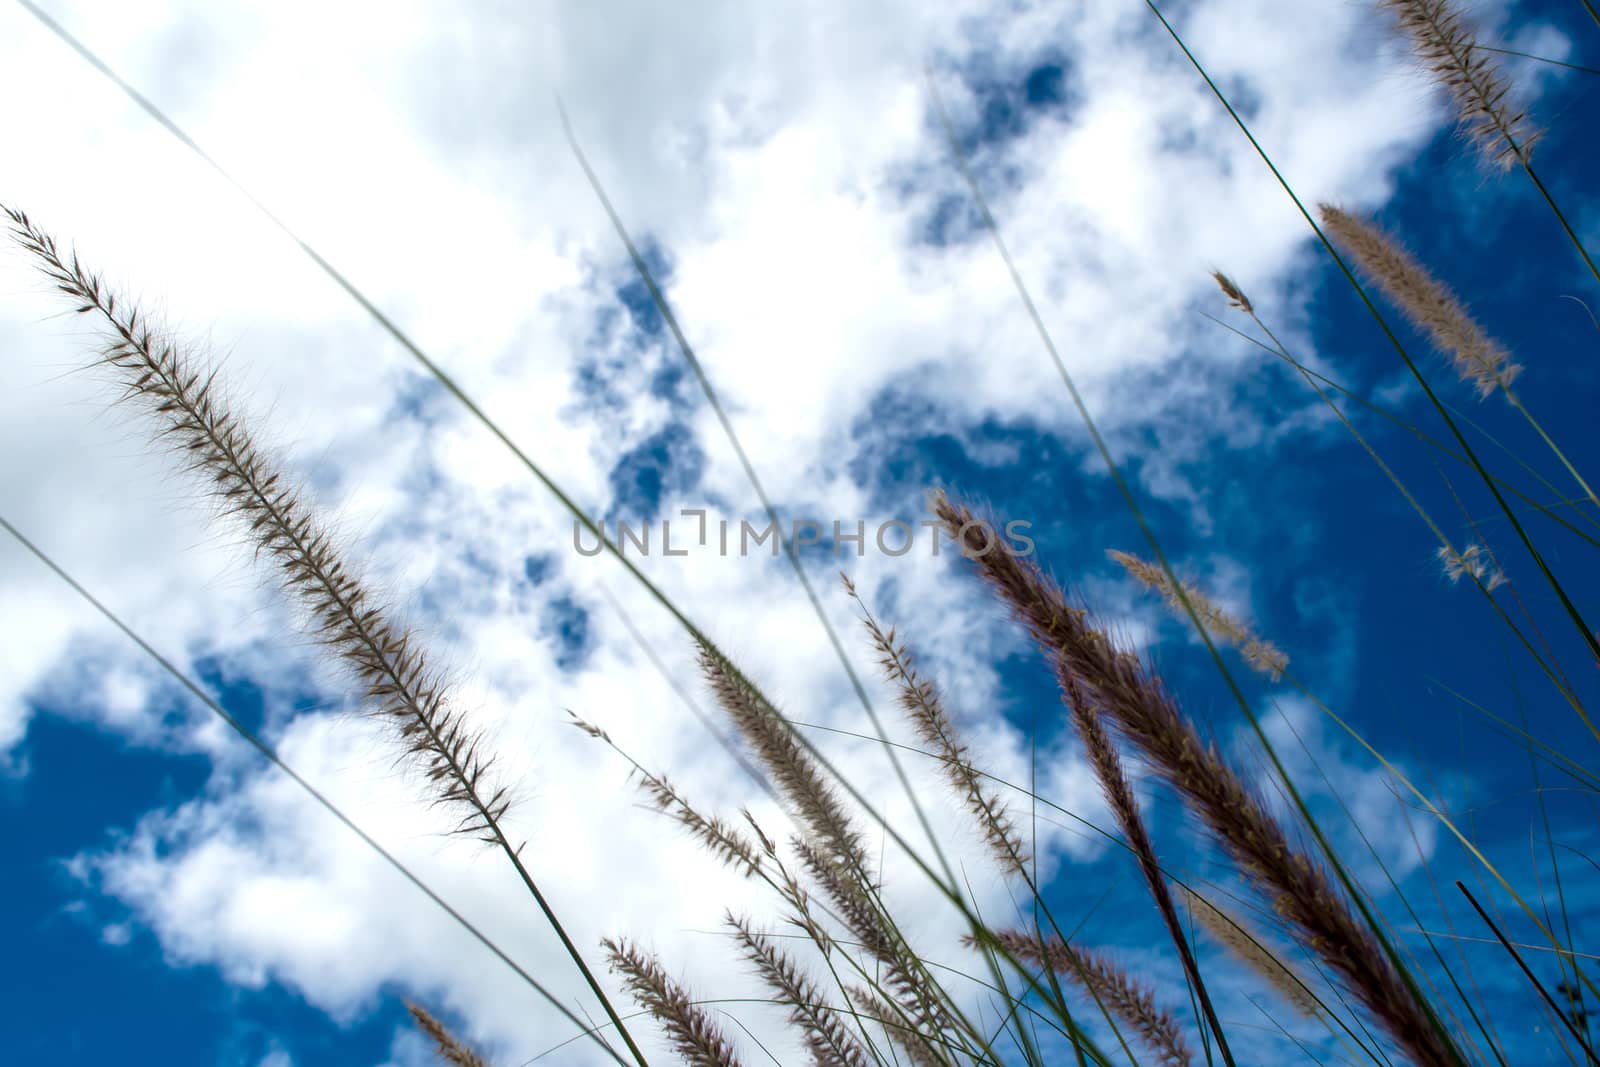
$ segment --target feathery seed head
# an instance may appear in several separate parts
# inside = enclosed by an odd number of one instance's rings
[[[621,975],[625,986],[638,1004],[662,1025],[674,1049],[690,1067],[737,1067],[738,1062],[732,1045],[703,1009],[696,1004],[686,990],[669,976],[656,958],[621,939],[602,941],[612,971]]]
[[[640,770],[640,787],[662,811],[669,813],[710,851],[729,866],[742,867],[746,876],[753,876],[762,869],[761,856],[756,846],[719,816],[703,816],[680,794],[664,775],[656,775]]]
[[[1260,639],[1247,625],[1223,610],[1189,583],[1181,583],[1182,598],[1162,568],[1135,555],[1110,549],[1107,555],[1145,586],[1161,594],[1175,613],[1187,619],[1188,613],[1184,605],[1184,598],[1206,627],[1207,632],[1235,646],[1245,660],[1252,668],[1276,681],[1281,678],[1288,665],[1288,657],[1273,645]]]
[[[1415,1061],[1428,1067],[1446,1067],[1457,1060],[1424,1004],[1395,968],[1370,929],[1355,918],[1349,904],[1315,863],[1292,844],[1283,826],[1212,745],[1206,744],[1154,674],[1136,658],[1120,654],[1088,624],[1084,611],[1069,607],[1060,588],[1043,575],[1033,561],[1004,553],[991,553],[973,560],[983,578],[998,592],[1052,660],[1063,683],[1070,678],[1080,684],[1088,702],[1138,749],[1150,766],[1183,796],[1216,840],[1258,887],[1279,904],[1293,934],[1317,955]],[[946,529],[957,535],[973,519],[970,511],[940,494],[934,498],[935,511]]]
[[[852,869],[866,871],[870,868],[860,835],[834,790],[828,785],[818,765],[793,736],[789,724],[721,653],[706,644],[699,647],[699,665],[715,696],[808,829]]]
[[[1006,806],[997,793],[983,789],[982,776],[967,755],[967,751],[935,685],[919,676],[912,655],[904,644],[897,641],[893,626],[884,631],[858,594],[853,584],[845,580],[847,593],[861,608],[864,623],[886,676],[899,687],[899,701],[918,736],[941,757],[943,771],[977,821],[987,846],[1005,871],[1024,873],[1029,858],[1027,848]]]
[[[870,1061],[865,1050],[845,1024],[818,984],[803,973],[791,957],[775,946],[769,936],[755,929],[748,918],[735,916],[730,912],[725,915],[725,923],[732,928],[746,956],[755,966],[762,979],[776,994],[775,1001],[789,1007],[789,1022],[801,1032],[807,1049],[818,1067],[867,1067]]]
[[[1253,306],[1245,295],[1229,277],[1219,270],[1212,270],[1211,275],[1225,296],[1229,301],[1230,305],[1243,311],[1247,314],[1253,315]]]
[[[406,1006],[418,1028],[437,1043],[436,1053],[440,1059],[457,1067],[488,1067],[487,1061],[454,1035],[436,1018],[420,1005],[407,1001]]]
[[[1290,1006],[1308,1020],[1318,1017],[1320,1009],[1307,984],[1294,968],[1283,962],[1278,955],[1268,950],[1243,922],[1223,909],[1184,886],[1178,885],[1178,891],[1185,899],[1195,920],[1219,943],[1275,990]]]
[[[878,1023],[914,1067],[949,1067],[949,1062],[929,1039],[897,1008],[872,990],[858,986],[852,986],[846,991],[861,1015]]]
[[[849,932],[883,968],[883,988],[892,992],[897,1009],[916,1026],[932,1032],[949,1029],[952,1024],[935,988],[922,981],[925,972],[915,954],[875,899],[876,886],[862,886],[849,870],[801,837],[795,836],[790,843],[805,870],[820,888]]]
[[[1459,552],[1448,546],[1442,546],[1435,552],[1447,578],[1453,583],[1458,583],[1461,578],[1469,576],[1485,587],[1490,592],[1507,582],[1505,575],[1493,562],[1487,551],[1480,544],[1472,543]]]
[[[1482,399],[1498,388],[1507,389],[1523,368],[1512,361],[1508,351],[1486,334],[1450,289],[1435,279],[1419,261],[1383,230],[1329,204],[1319,205],[1319,214],[1330,237],[1355,260],[1359,270],[1379,287],[1414,326],[1428,335],[1434,346],[1451,358],[1461,378],[1475,387]]]
[[[54,240],[20,211],[5,207],[13,238],[36,262],[43,274],[76,303],[78,312],[96,316],[110,334],[100,360],[124,386],[123,402],[141,408],[156,422],[158,438],[171,445],[206,483],[213,498],[243,527],[257,554],[276,564],[282,584],[306,613],[316,637],[356,676],[373,715],[389,722],[432,786],[436,801],[456,808],[462,816],[456,830],[500,843],[498,824],[510,804],[508,792],[491,781],[490,760],[479,735],[450,704],[446,678],[430,663],[412,632],[396,624],[339,553],[333,538],[312,513],[298,489],[278,472],[247,427],[223,401],[214,375],[198,369],[195,356],[151,323],[136,305],[116,299],[99,275],[83,266],[76,253],[63,258]]]
[[[1189,1067],[1194,1058],[1182,1028],[1170,1011],[1159,1007],[1151,990],[1101,954],[1054,937],[1042,945],[1036,937],[1020,931],[995,931],[992,936],[1014,957],[1033,961],[1077,982],[1108,1011],[1134,1032],[1157,1056],[1163,1067]],[[970,947],[976,942],[971,935],[965,935],[962,941]]]
[[[1491,166],[1504,170],[1519,160],[1526,161],[1540,134],[1525,110],[1514,104],[1508,82],[1493,56],[1479,47],[1464,17],[1453,0],[1380,0],[1380,6],[1391,13],[1411,41],[1414,52],[1440,85],[1449,92],[1463,130]]]

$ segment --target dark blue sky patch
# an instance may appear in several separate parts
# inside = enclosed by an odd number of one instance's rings
[[[698,383],[694,381],[687,364],[675,346],[658,364],[651,378],[649,391],[652,396],[668,402],[676,416],[681,417],[694,407],[701,394]]]
[[[305,663],[291,657],[277,656],[273,664],[272,689],[269,693],[232,658],[207,655],[195,659],[195,678],[224,708],[247,728],[258,734],[299,714],[325,706],[328,695],[319,690]],[[191,694],[175,689],[173,694],[181,701],[193,705],[199,715],[211,715]]]
[[[1031,106],[1039,107],[1061,103],[1066,100],[1065,71],[1059,63],[1047,63],[1034,68],[1025,79],[1023,95],[1025,103]]]
[[[546,553],[526,556],[523,563],[523,576],[528,583],[535,586],[543,584],[556,570],[556,557],[551,554]]]
[[[572,372],[573,389],[576,399],[573,409],[603,417],[620,414],[627,410],[629,393],[622,385],[625,376],[635,372],[641,354],[633,350],[615,351],[610,348],[611,332],[622,317],[614,308],[603,308],[597,313],[595,328]]]
[[[418,369],[406,374],[393,393],[390,408],[386,415],[385,422],[401,417],[415,421],[425,427],[436,427],[456,403],[436,377]]]
[[[688,427],[682,423],[674,422],[646,438],[623,455],[608,477],[613,498],[609,512],[618,520],[634,524],[657,516],[664,496],[685,492],[697,485],[703,475],[706,458]]]
[[[615,290],[616,297],[629,316],[633,329],[645,337],[654,339],[666,333],[666,325],[660,311],[630,259],[619,268],[626,271],[626,279]],[[651,236],[647,235],[637,241],[640,255],[658,287],[664,293],[671,291],[672,265],[663,248]]]
[[[1264,99],[1259,87],[1249,78],[1239,73],[1229,73],[1219,77],[1219,86],[1236,112],[1248,123],[1254,123],[1259,119]]]
[[[600,417],[626,413],[632,397],[642,390],[668,403],[676,415],[684,415],[699,401],[699,391],[688,372],[688,367],[659,310],[630,259],[623,258],[612,267],[610,279],[595,277],[590,286],[610,291],[615,302],[601,305],[595,312],[591,333],[572,372],[577,409]],[[672,264],[665,251],[648,235],[642,242],[641,253],[663,293],[671,292]]]
[[[936,486],[1006,518],[1033,522],[1042,558],[1077,557],[1080,551],[1072,546],[1087,543],[1104,521],[1121,522],[1106,479],[1083,472],[1083,437],[1068,421],[1053,427],[986,419],[976,425],[962,424],[928,398],[901,389],[888,389],[873,400],[867,412],[851,430],[855,448],[848,463],[852,478],[868,490],[871,508],[897,513],[909,522],[926,518],[925,493]]]
[[[918,243],[939,247],[962,244],[983,233],[982,217],[970,194],[963,185],[962,191],[947,193],[938,196],[933,206],[922,221],[917,237]]]
[[[170,967],[153,937],[134,923],[126,944],[107,944],[101,934],[106,926],[131,922],[126,909],[70,876],[60,862],[80,852],[106,848],[131,827],[128,814],[170,808],[200,793],[211,771],[207,760],[131,749],[116,738],[38,708],[26,740],[31,775],[0,796],[6,807],[7,878],[0,879],[0,905],[10,918],[0,933],[0,955],[30,962],[35,980],[10,982],[0,1004],[0,1057],[9,1062],[83,1067],[126,1060],[128,1048],[141,1048],[141,1059],[175,1063],[256,1063],[279,1043],[306,1066],[382,1061],[394,1022],[393,1005],[374,1012],[350,1026],[339,1026],[278,986],[250,992],[230,986],[210,967]],[[241,687],[235,708],[249,714],[249,701]],[[36,807],[49,817],[23,817]]]
[[[1011,144],[1026,135],[1040,117],[1065,115],[1082,97],[1061,57],[1047,55],[1022,72],[996,69],[992,56],[977,55],[957,64],[956,71],[975,98],[976,115],[961,123],[952,115],[955,137],[986,197],[994,198],[1016,189],[1023,178],[1021,168],[1008,154]],[[913,224],[913,243],[938,247],[963,243],[983,236],[981,218],[964,183],[959,177],[947,143],[947,133],[931,104],[925,119],[931,143],[940,147],[936,158],[911,161],[893,173],[888,184],[898,198],[928,200],[927,208]]]
[[[1025,70],[997,69],[993,56],[979,53],[956,65],[955,70],[974,97],[975,115],[968,121],[956,123],[956,140],[969,156],[982,152],[996,152],[1010,142],[1022,137],[1041,116],[1068,111],[1082,99],[1081,89],[1073,83],[1070,71],[1060,56],[1044,57]],[[937,125],[937,114],[929,117]]]
[[[570,595],[561,595],[550,600],[546,606],[541,624],[541,634],[553,639],[557,646],[556,664],[564,671],[581,670],[591,652],[589,612]]]

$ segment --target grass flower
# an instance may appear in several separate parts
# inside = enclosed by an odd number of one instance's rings
[[[1182,597],[1161,568],[1132,554],[1111,550],[1107,555],[1121,565],[1128,573],[1147,587],[1163,595],[1176,612],[1187,618],[1184,598],[1205,625],[1208,633],[1232,643],[1251,667],[1276,681],[1281,678],[1288,665],[1288,657],[1271,643],[1262,640],[1245,624],[1222,609],[1191,585],[1182,583]]]
[[[1397,305],[1412,324],[1428,335],[1434,345],[1451,359],[1462,379],[1475,387],[1483,398],[1497,389],[1507,389],[1522,369],[1502,346],[1488,336],[1451,291],[1436,279],[1388,234],[1369,223],[1325,203],[1318,208],[1324,227],[1336,244],[1354,258],[1360,269]]]
[[[1405,981],[1371,930],[1360,922],[1319,865],[1292,844],[1285,829],[1214,748],[1204,742],[1156,677],[1136,657],[1117,650],[1031,561],[1002,551],[989,551],[973,531],[982,526],[968,510],[939,493],[934,499],[934,511],[959,545],[1065,675],[1075,677],[1119,732],[1133,743],[1152,768],[1188,802],[1220,845],[1263,892],[1269,895],[1299,941],[1311,949],[1417,1064],[1433,1067],[1456,1064],[1456,1056],[1414,988]]]
[[[864,604],[848,576],[843,581],[849,596],[861,606],[864,624],[885,675],[898,686],[900,703],[919,738],[939,755],[941,768],[977,822],[990,851],[1005,870],[1024,874],[1029,854],[1012,817],[998,794],[983,787],[982,776],[970,759],[936,686],[920,676],[907,646],[897,641],[893,626],[885,632]]]
[[[1031,960],[1077,982],[1122,1024],[1138,1035],[1164,1067],[1189,1067],[1195,1060],[1182,1027],[1171,1013],[1158,1005],[1152,992],[1107,958],[1091,950],[1052,938],[1042,944],[1033,936],[1015,931],[995,932],[996,940],[1017,958]]]
[[[849,995],[862,1015],[880,1025],[893,1043],[906,1057],[914,1067],[951,1067],[948,1057],[898,1010],[882,997],[867,988],[857,986],[849,989]]]
[[[454,1036],[442,1023],[421,1006],[407,1001],[406,1006],[418,1028],[436,1042],[436,1054],[443,1062],[459,1067],[489,1067],[488,1062],[462,1041]]]
[[[834,790],[826,782],[821,770],[795,739],[777,709],[773,708],[717,650],[702,645],[698,651],[701,671],[718,700],[809,831],[851,870],[866,872],[871,869],[860,836]]]
[[[372,714],[391,725],[413,763],[423,771],[434,801],[458,814],[455,832],[474,836],[501,848],[634,1056],[644,1062],[617,1014],[500,826],[510,804],[508,788],[495,783],[483,739],[451,703],[445,676],[431,665],[416,634],[396,623],[339,552],[335,541],[306,504],[300,490],[276,470],[248,427],[226,406],[214,374],[133,305],[122,301],[73,253],[63,258],[54,240],[20,211],[4,206],[14,238],[81,314],[96,316],[110,333],[99,360],[123,385],[123,402],[143,409],[157,424],[159,438],[180,454],[207,485],[212,498],[243,527],[257,554],[276,564],[283,587],[308,614],[312,630],[328,652],[353,674]]]
[[[1494,565],[1488,553],[1481,545],[1475,543],[1467,546],[1459,552],[1449,546],[1442,546],[1435,552],[1447,578],[1454,584],[1469,576],[1483,585],[1486,590],[1491,591],[1506,583],[1507,579],[1502,571]]]
[[[1513,103],[1510,88],[1493,55],[1478,47],[1461,11],[1452,0],[1380,0],[1380,6],[1392,14],[1412,42],[1413,50],[1440,85],[1449,92],[1465,133],[1491,165],[1504,170],[1520,159],[1526,161],[1540,134],[1525,111]]]
[[[1253,304],[1237,285],[1225,274],[1218,270],[1212,270],[1211,275],[1231,305],[1249,315],[1254,315]]]
[[[730,912],[725,917],[725,923],[732,928],[746,956],[755,966],[764,983],[774,990],[777,1002],[789,1007],[789,1022],[803,1034],[805,1046],[817,1067],[867,1067],[870,1061],[865,1050],[817,985],[801,971],[792,959],[773,944],[770,937],[755,929],[748,918],[735,916]]]
[[[436,800],[460,812],[458,831],[499,843],[498,824],[510,804],[507,790],[491,782],[490,760],[478,735],[451,704],[444,676],[432,667],[414,633],[396,624],[340,554],[334,540],[305,503],[301,491],[278,472],[244,423],[228,409],[213,374],[133,305],[119,300],[74,254],[63,258],[53,239],[19,211],[5,208],[15,238],[81,313],[95,315],[111,332],[100,361],[124,386],[123,402],[143,408],[157,422],[160,437],[182,456],[207,485],[213,498],[244,527],[257,553],[277,564],[283,583],[307,612],[317,637],[358,678],[374,714],[391,723],[432,784]]]
[[[684,988],[667,974],[655,957],[622,940],[605,939],[602,943],[613,971],[621,975],[628,990],[639,1005],[662,1025],[675,1051],[689,1067],[739,1067],[732,1045],[701,1007],[696,1004]]]
[[[1240,919],[1185,887],[1179,886],[1179,892],[1186,902],[1194,919],[1216,942],[1224,947],[1238,960],[1255,973],[1301,1016],[1308,1019],[1320,1017],[1320,1008],[1307,983],[1297,972],[1264,946],[1261,940]]]

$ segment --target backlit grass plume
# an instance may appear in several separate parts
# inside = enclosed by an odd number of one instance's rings
[[[849,994],[860,1014],[881,1026],[895,1046],[914,1067],[950,1067],[949,1061],[926,1035],[906,1021],[904,1014],[872,990],[859,986],[849,988]]]
[[[1242,920],[1186,887],[1178,886],[1179,892],[1189,906],[1192,918],[1219,944],[1226,948],[1238,960],[1253,971],[1287,1003],[1306,1019],[1320,1017],[1321,1010],[1306,981],[1292,968],[1267,948]]]
[[[1452,0],[1379,0],[1380,7],[1392,14],[1411,41],[1415,53],[1442,87],[1450,93],[1463,130],[1489,163],[1504,170],[1520,159],[1526,161],[1540,133],[1524,110],[1514,104],[1509,84],[1492,55],[1478,46],[1461,12]]]
[[[160,436],[207,482],[212,497],[243,525],[256,552],[277,564],[284,586],[307,612],[316,636],[358,678],[372,713],[395,725],[409,753],[424,770],[437,800],[459,814],[458,831],[499,843],[498,824],[509,806],[508,792],[490,780],[490,761],[479,736],[451,705],[445,680],[428,660],[414,634],[394,623],[340,554],[334,540],[303,501],[300,489],[278,473],[245,424],[228,409],[212,372],[132,304],[119,301],[98,275],[84,267],[75,252],[63,259],[54,240],[21,212],[5,207],[16,240],[60,290],[111,331],[100,360],[124,387],[123,403],[141,408],[158,422]]]
[[[1447,578],[1454,584],[1464,577],[1470,577],[1483,585],[1485,590],[1492,591],[1505,584],[1507,580],[1502,570],[1494,564],[1493,559],[1482,545],[1474,543],[1466,545],[1460,552],[1449,546],[1441,546],[1435,553]]]
[[[763,871],[761,849],[743,833],[720,816],[704,815],[683,796],[664,774],[653,773],[626,754],[611,738],[606,731],[569,711],[573,725],[587,735],[604,743],[631,764],[641,790],[658,810],[672,817],[709,851],[726,864],[740,870],[747,876],[753,876]]]
[[[884,631],[858,594],[853,582],[846,576],[843,580],[847,594],[861,606],[864,624],[885,675],[899,687],[899,701],[919,738],[933,749],[941,761],[942,770],[976,820],[990,851],[1005,870],[1023,874],[1030,855],[1007,807],[996,792],[984,788],[982,776],[971,760],[936,686],[919,674],[908,648],[896,639],[894,627]]]
[[[1232,1054],[1186,933],[1179,919],[1167,881],[1119,754],[1112,741],[1100,709],[1080,679],[1071,672],[1070,666],[1058,657],[1054,657],[1062,694],[1104,797],[1147,884],[1160,917],[1176,950],[1225,1063],[1233,1063]],[[1080,978],[1094,992],[1090,978]]]
[[[1288,666],[1288,657],[1273,645],[1259,638],[1248,626],[1219,607],[1197,589],[1186,583],[1181,586],[1182,596],[1160,567],[1129,553],[1113,550],[1107,555],[1122,566],[1129,574],[1147,587],[1161,594],[1176,611],[1185,614],[1184,599],[1206,626],[1211,635],[1233,644],[1251,667],[1277,681]]]
[[[1507,389],[1522,369],[1502,346],[1487,335],[1450,289],[1435,279],[1418,260],[1378,227],[1330,205],[1319,205],[1320,220],[1335,243],[1355,259],[1361,271],[1381,289],[1413,325],[1427,334],[1434,345],[1451,359],[1462,379],[1474,386],[1483,398],[1498,389]]]
[[[613,970],[621,976],[629,992],[644,1010],[661,1023],[675,1051],[689,1067],[739,1067],[733,1045],[683,987],[669,976],[656,958],[624,940],[607,939],[602,942]]]
[[[866,1051],[828,1000],[820,986],[803,973],[791,957],[775,945],[771,937],[755,928],[749,919],[729,912],[725,917],[725,924],[731,927],[747,959],[753,964],[765,984],[774,991],[776,1002],[789,1007],[789,1022],[801,1033],[805,1046],[817,1067],[866,1067],[871,1062]]]
[[[898,1005],[914,1025],[938,1032],[953,1027],[939,992],[925,982],[925,969],[879,902],[873,865],[863,846],[861,834],[815,760],[800,745],[779,713],[720,652],[702,643],[699,650],[700,667],[715,696],[746,739],[807,833],[794,838],[793,847],[802,864],[857,940],[884,968],[884,984],[893,991]]]
[[[794,737],[776,709],[718,651],[706,645],[699,646],[700,669],[715,696],[758,757],[761,763],[809,832],[852,872],[866,872],[869,867],[861,836],[820,769]]]
[[[455,1067],[489,1067],[488,1062],[453,1034],[436,1018],[420,1005],[408,1001],[406,1006],[418,1028],[436,1042],[436,1054],[440,1060]]]
[[[1292,843],[1285,829],[1214,748],[1204,742],[1160,681],[1137,657],[1117,649],[1032,561],[992,547],[992,527],[942,494],[934,496],[934,510],[959,547],[1032,634],[1061,674],[1075,677],[1097,709],[1137,749],[1155,772],[1185,798],[1214,838],[1273,903],[1296,938],[1313,951],[1355,1001],[1363,1005],[1413,1061],[1429,1067],[1458,1064],[1458,1056],[1414,988],[1407,983],[1369,927],[1361,923],[1320,866]]]
[[[1138,1035],[1164,1067],[1188,1067],[1195,1061],[1182,1027],[1171,1013],[1158,1005],[1151,991],[1110,960],[1092,951],[1052,937],[1042,945],[1034,936],[1013,931],[999,931],[993,936],[1014,956],[1047,966],[1059,974],[1079,983],[1122,1024]]]

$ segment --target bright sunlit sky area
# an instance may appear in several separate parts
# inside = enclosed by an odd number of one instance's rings
[[[559,500],[306,253],[302,240],[416,342],[577,505],[605,523],[652,527],[651,551],[630,558],[795,719],[894,824],[924,838],[815,609],[785,559],[737,550],[740,521],[767,522],[735,449],[562,134],[558,94],[598,178],[656,277],[782,523],[817,519],[825,535],[799,557],[873,705],[897,740],[911,741],[839,571],[940,685],[980,767],[1041,797],[1002,787],[1034,846],[1050,907],[1187,1012],[1183,980],[1134,865],[1100,833],[1112,826],[1043,659],[960,557],[921,528],[932,488],[1027,527],[1041,563],[1129,645],[1149,653],[1199,728],[1270,793],[1243,714],[1193,633],[1105,554],[1150,551],[997,253],[957,159],[964,155],[1059,353],[1174,568],[1288,654],[1293,674],[1471,829],[1519,890],[1548,893],[1553,872],[1528,754],[1488,717],[1523,722],[1561,751],[1595,744],[1470,588],[1446,578],[1431,533],[1303,378],[1262,346],[1209,276],[1225,270],[1302,362],[1437,440],[1443,425],[1274,176],[1142,0],[760,3],[266,2],[6,0],[0,17],[0,203],[20,209],[219,368],[224,394],[337,530],[349,557],[427,646],[515,788],[508,825],[556,912],[601,973],[601,937],[634,937],[718,1009],[749,1064],[804,1056],[720,925],[728,907],[778,928],[780,904],[647,806],[623,757],[569,725],[575,712],[706,810],[783,829],[786,817],[732,756],[683,628],[614,559],[582,553]],[[402,1003],[419,1000],[499,1064],[604,1062],[568,1021],[11,537],[0,534],[0,1062],[22,1064],[397,1065],[432,1062]],[[0,513],[580,1016],[599,1009],[501,853],[459,838],[272,578],[95,360],[99,338],[8,240],[0,253]],[[1592,454],[1599,290],[1525,174],[1487,170],[1389,20],[1364,0],[1173,0],[1168,15],[1298,195],[1377,219],[1429,263],[1522,363],[1521,397],[1583,459]],[[1448,833],[1303,695],[1229,660],[1246,696],[1407,948],[1426,954],[1420,928],[1486,935],[1449,883],[1483,884]],[[1494,551],[1515,593],[1543,612],[1554,600],[1471,470],[1359,402],[1347,411],[1454,538]],[[1541,172],[1595,250],[1600,74],[1506,55],[1503,68],[1539,125]],[[1479,396],[1419,341],[1419,366],[1505,476],[1543,502],[1574,490],[1503,401]],[[1576,0],[1471,5],[1482,42],[1568,64],[1600,68],[1600,30]],[[986,917],[1015,922],[1018,900],[929,759],[910,756],[914,788]],[[1222,983],[1217,1003],[1248,1063],[1292,1062],[1339,1045],[1243,981]],[[930,960],[976,973],[961,918],[876,830],[887,895]],[[1164,861],[1270,926],[1271,912],[1191,830],[1182,804],[1139,774]],[[1575,879],[1595,838],[1593,808],[1546,765],[1541,782]],[[1443,940],[1510,1020],[1534,1003],[1500,950]],[[1582,540],[1539,518],[1552,565],[1590,605],[1599,589]],[[236,186],[83,58],[40,11],[180,126]],[[1567,887],[1575,940],[1600,929],[1594,878]],[[1569,629],[1544,634],[1592,696],[1593,675]],[[896,520],[917,530],[910,552],[884,552],[873,534]],[[682,509],[706,509],[706,544]]]

